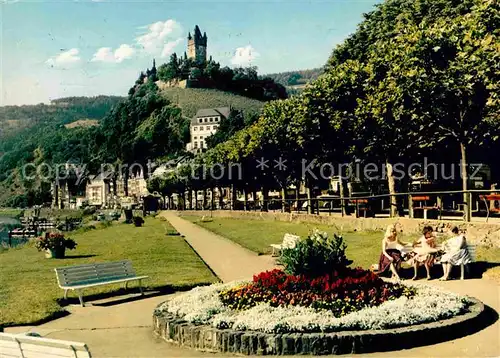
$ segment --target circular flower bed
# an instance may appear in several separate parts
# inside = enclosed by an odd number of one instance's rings
[[[320,301],[310,301],[310,297],[295,301],[292,295],[284,296],[283,301],[263,298],[258,293],[252,301],[245,293],[257,286],[261,274],[250,283],[238,282],[201,287],[180,295],[158,307],[157,311],[170,313],[185,321],[197,324],[209,325],[215,328],[224,329],[228,328],[241,331],[256,331],[272,333],[313,332],[333,332],[347,330],[379,330],[413,325],[441,320],[465,313],[470,303],[468,299],[435,287],[415,284],[409,285],[383,281],[381,291],[398,292],[402,293],[396,298],[391,297],[382,302],[384,294],[374,296],[378,303],[370,307],[367,300],[358,300],[349,297],[335,300],[331,306]],[[274,271],[266,274],[276,276],[281,274]],[[243,309],[239,309],[241,302],[245,302]],[[358,292],[366,292],[362,288]],[[235,301],[229,298],[235,296]],[[315,302],[320,302],[318,308]],[[300,302],[307,302],[302,306]],[[339,300],[347,302],[342,304]]]
[[[215,328],[270,333],[329,332],[371,330],[381,330],[438,321],[465,313],[472,302],[468,299],[435,287],[383,280],[371,271],[349,268],[350,263],[345,254],[346,246],[340,236],[329,238],[326,233],[315,231],[312,235],[297,242],[294,248],[285,249],[280,259],[285,269],[264,272],[254,276],[252,281],[221,284],[194,289],[171,300],[158,307],[156,314],[167,313],[189,323],[209,325]]]

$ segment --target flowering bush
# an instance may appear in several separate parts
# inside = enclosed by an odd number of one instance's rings
[[[77,244],[74,240],[70,239],[71,238],[66,239],[63,234],[57,233],[46,233],[46,235],[38,238],[35,243],[35,247],[40,251],[53,250],[69,249],[71,250],[76,248]]]
[[[402,285],[385,282],[372,272],[359,269],[345,269],[341,276],[336,272],[311,279],[304,275],[292,276],[280,270],[264,272],[254,277],[252,282],[244,286],[230,289],[220,293],[221,301],[231,309],[245,310],[261,303],[267,303],[274,307],[291,305],[327,309],[331,311],[335,316],[341,316],[368,306],[376,306],[388,300],[398,298],[404,295],[411,297],[415,292],[407,287]]]
[[[353,262],[347,259],[345,252],[346,246],[341,236],[334,235],[334,238],[329,238],[327,233],[315,230],[309,237],[299,240],[293,248],[284,248],[279,262],[285,266],[285,272],[292,275],[305,275],[311,277],[315,277],[330,273],[334,271],[341,272]]]
[[[220,329],[252,330],[270,333],[301,332],[329,332],[349,330],[379,330],[413,325],[442,320],[464,313],[470,302],[465,298],[434,286],[428,286],[420,284],[403,284],[416,293],[410,298],[404,295],[397,299],[386,301],[378,306],[368,307],[337,318],[330,310],[299,306],[284,306],[274,307],[267,303],[262,303],[245,310],[233,310],[223,304],[220,298],[221,292],[240,287],[246,283],[239,282],[203,287],[181,294],[166,302],[157,309],[161,312],[165,311],[175,315],[189,322],[200,324],[207,324]]]

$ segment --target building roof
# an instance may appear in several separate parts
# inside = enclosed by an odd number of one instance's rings
[[[219,108],[201,109],[197,111],[195,117],[191,120],[191,124],[198,124],[197,118],[201,118],[206,117],[220,116],[223,118],[228,118],[230,113],[231,109],[230,107],[221,107]]]

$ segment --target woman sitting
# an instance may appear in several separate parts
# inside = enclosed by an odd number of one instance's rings
[[[408,262],[414,267],[414,275],[412,279],[416,280],[418,276],[418,267],[423,264],[425,267],[427,275],[427,280],[431,279],[430,273],[430,269],[433,265],[437,254],[440,251],[437,247],[435,240],[436,239],[433,233],[433,229],[429,226],[425,226],[423,230],[423,236],[416,241],[413,246],[412,256]]]
[[[379,270],[377,274],[385,273],[389,268],[392,274],[392,278],[400,279],[399,275],[399,271],[401,267],[402,259],[402,251],[406,243],[402,243],[397,236],[397,231],[395,225],[391,225],[387,227],[386,232],[382,241],[382,252],[380,256],[379,263]]]
[[[440,280],[448,280],[451,270],[452,266],[466,265],[472,262],[471,258],[467,249],[467,244],[466,239],[463,233],[460,233],[458,227],[453,227],[452,232],[455,236],[447,240],[443,245],[443,249],[445,252],[440,261],[443,267],[443,277],[440,278]]]

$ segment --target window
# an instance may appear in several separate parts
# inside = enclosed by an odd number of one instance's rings
[[[215,122],[218,122],[219,121],[219,117],[216,117],[215,120]]]
[[[205,123],[209,122],[208,121],[208,118],[205,118]]]
[[[197,140],[197,137],[195,135],[194,140]]]
[[[198,143],[196,140],[194,143],[194,147],[195,149],[198,148]]]
[[[202,126],[200,126],[200,130],[204,130],[204,127]]]
[[[198,119],[199,123],[202,123],[203,119],[201,118]]]
[[[214,118],[211,117],[210,120],[210,122],[213,122]]]
[[[200,136],[200,139],[203,139],[203,136]]]
[[[193,131],[197,131],[198,129],[199,128],[195,126],[194,128],[193,126]]]

